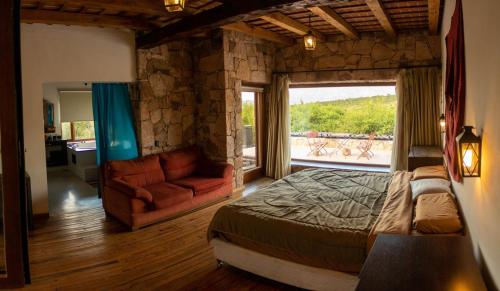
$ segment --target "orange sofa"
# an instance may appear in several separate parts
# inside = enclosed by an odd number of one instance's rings
[[[231,195],[232,191],[233,166],[226,163],[216,163],[205,158],[199,149],[193,146],[185,149],[123,161],[110,161],[105,164],[103,193],[102,200],[106,214],[115,217],[133,230],[168,218],[211,203]]]

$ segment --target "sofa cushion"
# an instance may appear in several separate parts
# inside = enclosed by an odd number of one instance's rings
[[[200,152],[198,148],[194,146],[174,151],[168,153],[164,153],[160,154],[160,159],[163,170],[167,181],[171,181],[181,179],[187,177],[191,175],[196,171],[197,167],[198,160],[200,159]]]
[[[167,208],[172,206],[192,199],[193,198],[193,194],[191,189],[184,188],[170,183],[161,183],[144,186],[144,188],[152,194],[153,198],[153,203],[156,209],[162,209]]]
[[[221,187],[226,183],[226,179],[220,178],[211,178],[192,176],[194,177],[190,177],[173,181],[171,182],[177,185],[191,189],[194,191],[194,195],[200,195],[217,189]]]
[[[134,186],[141,187],[148,185],[164,182],[165,178],[163,171],[160,164],[158,155],[152,155],[131,160],[117,161],[110,161],[108,164],[108,168],[107,179],[120,178],[129,184]]]

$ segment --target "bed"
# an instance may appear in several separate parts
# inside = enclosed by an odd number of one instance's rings
[[[236,267],[279,281],[307,289],[323,290],[340,290],[353,289],[357,281],[357,274],[360,270],[377,233],[409,233],[411,228],[411,191],[409,185],[412,174],[407,172],[385,173],[324,169],[307,169],[286,177],[248,196],[220,208],[213,218],[208,231],[208,238],[218,259]]]

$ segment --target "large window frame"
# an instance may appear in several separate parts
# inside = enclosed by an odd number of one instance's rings
[[[265,138],[264,133],[265,131],[263,127],[264,125],[264,118],[265,118],[263,109],[264,95],[264,87],[255,85],[248,85],[246,86],[242,86],[241,92],[249,92],[254,93],[254,114],[255,126],[256,134],[255,132],[256,158],[256,166],[250,169],[244,171],[244,183],[247,183],[256,179],[264,175],[265,167],[265,155],[264,140]]]
[[[292,167],[294,166],[306,165],[310,166],[315,165],[323,165],[329,167],[343,167],[342,165],[349,167],[363,168],[367,167],[372,168],[389,169],[391,165],[381,164],[375,164],[359,162],[331,161],[317,160],[291,157]],[[333,82],[329,83],[294,83],[290,84],[289,89],[298,89],[317,88],[340,87],[354,87],[387,86],[396,86],[396,82],[391,80],[386,81],[362,82],[355,82],[337,83]]]

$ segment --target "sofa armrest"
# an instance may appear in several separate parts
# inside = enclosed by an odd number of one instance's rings
[[[116,190],[126,194],[130,197],[139,199],[144,200],[144,201],[149,203],[153,202],[153,197],[151,193],[145,189],[143,188],[131,185],[122,180],[118,178],[114,178],[107,183],[109,187],[113,188]]]
[[[200,162],[198,166],[198,173],[203,176],[208,177],[220,178],[231,179],[233,174],[234,166],[228,163],[222,162],[216,162],[208,160],[203,160],[205,161]]]

